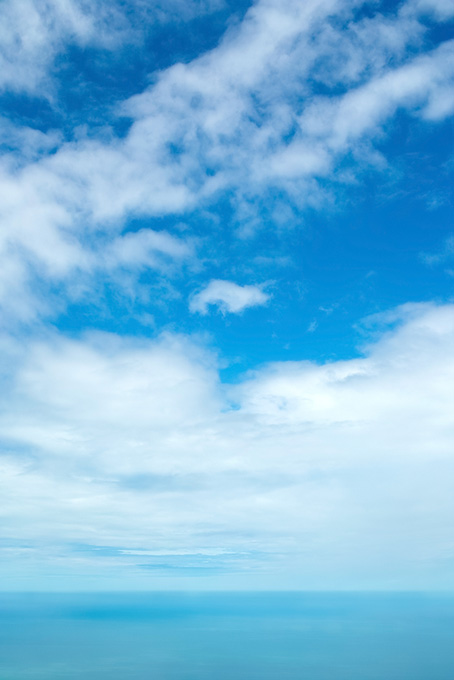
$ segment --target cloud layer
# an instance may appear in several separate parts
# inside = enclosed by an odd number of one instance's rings
[[[454,310],[452,306],[408,305],[391,316],[372,320],[383,327],[362,358],[322,365],[305,362],[271,364],[246,376],[238,385],[227,389],[219,382],[215,356],[189,338],[174,336],[146,342],[100,334],[72,342],[56,334],[31,346],[8,378],[11,397],[2,404],[1,433],[5,448],[2,457],[2,504],[5,546],[27,546],[31,563],[46,563],[58,553],[61,565],[90,575],[95,565],[72,549],[78,544],[111,569],[119,579],[126,564],[139,572],[179,553],[189,555],[180,567],[191,563],[201,569],[231,569],[248,581],[248,572],[287,574],[295,587],[338,586],[343,582],[371,588],[381,580],[394,587],[424,584],[428,567],[447,585],[446,561],[453,550],[448,519],[454,510],[448,481],[452,472],[454,348]],[[25,569],[19,549],[19,573]],[[331,563],[338,564],[338,574],[332,573]]]

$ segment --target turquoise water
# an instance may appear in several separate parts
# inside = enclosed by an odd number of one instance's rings
[[[355,680],[454,680],[454,597],[445,595],[288,593],[284,594],[146,594],[23,595],[0,594],[0,680],[61,680],[81,678],[88,680]]]

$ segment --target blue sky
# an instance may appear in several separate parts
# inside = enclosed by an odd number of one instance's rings
[[[369,2],[326,0],[191,1],[3,0],[0,28],[0,270],[1,352],[0,470],[1,500],[0,575],[6,589],[428,589],[453,588],[452,502],[454,389],[454,233],[453,218],[454,8],[448,0]]]

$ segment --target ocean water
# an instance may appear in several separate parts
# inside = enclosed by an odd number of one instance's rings
[[[0,680],[7,680],[222,680],[454,680],[454,595],[317,593],[191,594],[178,593],[104,594],[45,594],[34,595],[0,594]]]

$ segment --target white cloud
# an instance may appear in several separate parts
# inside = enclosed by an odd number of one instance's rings
[[[142,229],[137,232],[130,232],[118,237],[109,243],[104,255],[108,269],[124,266],[139,270],[144,267],[159,268],[161,264],[166,265],[168,261],[179,261],[188,259],[194,255],[194,251],[190,243],[174,237],[165,232],[158,232],[148,229]]]
[[[190,311],[202,314],[207,314],[209,310],[210,305],[217,306],[222,312],[239,313],[249,307],[265,305],[268,301],[270,296],[262,291],[260,286],[247,285],[241,286],[233,282],[222,280],[212,280],[203,290],[193,296],[190,302]]]
[[[451,0],[411,0],[408,4],[408,11],[412,12],[432,14],[439,20],[448,20],[454,16],[454,9]]]
[[[251,585],[264,569],[275,586],[283,580],[297,587],[335,587],[387,585],[394,587],[452,587],[445,560],[452,559],[452,453],[454,398],[454,310],[453,306],[409,305],[371,322],[385,326],[362,358],[319,365],[308,362],[281,362],[259,369],[228,390],[219,383],[215,359],[206,349],[183,337],[168,336],[158,341],[140,341],[101,334],[70,341],[56,335],[30,343],[26,350],[3,343],[4,375],[10,386],[1,403],[0,431],[3,442],[1,486],[4,541],[36,549],[38,558],[17,558],[21,574],[47,563],[43,546],[49,546],[51,561],[57,552],[61,573],[90,574],[107,565],[121,578],[125,568],[117,558],[92,555],[81,562],[69,544],[82,544],[128,551],[128,568],[135,569],[147,559],[130,551],[214,555],[220,550],[243,555],[240,571],[253,574]]]
[[[0,168],[0,222],[3,238],[0,248],[0,268],[4,282],[0,286],[0,302],[9,314],[29,318],[53,306],[42,302],[34,291],[36,278],[64,289],[80,272],[99,271],[94,261],[112,264],[111,281],[120,260],[128,257],[140,267],[157,261],[155,248],[137,259],[138,240],[124,236],[125,255],[117,255],[123,226],[128,217],[163,216],[205,208],[225,190],[231,192],[243,235],[254,232],[257,220],[249,215],[248,206],[274,189],[301,208],[330,200],[330,186],[339,186],[338,164],[348,162],[351,167],[343,175],[355,180],[365,166],[388,162],[371,145],[399,109],[433,122],[451,114],[451,84],[454,73],[454,52],[452,40],[422,55],[424,28],[417,3],[404,4],[394,15],[355,20],[353,11],[362,4],[331,0],[304,2],[262,0],[251,7],[241,24],[230,29],[218,47],[187,64],[176,64],[160,73],[148,90],[121,104],[120,110],[134,121],[125,138],[84,138],[55,147],[60,142],[57,134],[8,127],[18,150],[4,159]],[[110,25],[123,26],[117,5],[107,12],[101,3],[60,2],[48,0],[40,9],[32,0],[5,3],[4,46],[8,66],[2,71],[6,87],[10,81],[31,92],[48,74],[53,55],[72,41],[109,45]],[[311,81],[336,90],[335,97],[315,96],[311,91]],[[13,47],[21,29],[27,37],[15,62]],[[138,3],[133,12],[140,14],[148,6]],[[211,3],[193,6],[210,12]],[[162,7],[153,2],[148,11],[161,11]],[[190,243],[180,243],[181,249],[190,249]]]
[[[411,111],[421,112],[423,116],[435,118],[434,103],[454,77],[454,41],[450,41],[430,53],[415,59],[410,63],[379,76],[337,98],[329,97],[319,97],[308,106],[299,119],[302,136],[290,144],[284,151],[284,158],[278,156],[272,167],[283,174],[293,175],[294,169],[293,156],[299,158],[298,174],[305,172],[326,175],[332,169],[336,156],[348,149],[355,153],[357,142],[365,137],[366,133],[371,137],[380,132],[383,121],[393,115],[398,108],[404,107]],[[313,147],[308,158],[306,151],[310,143]],[[447,107],[444,115],[450,114]],[[440,110],[440,118],[444,116]],[[358,150],[363,151],[359,145]]]
[[[0,88],[9,90],[35,92],[47,79],[49,69],[57,52],[64,49],[66,41],[85,44],[100,37],[95,28],[93,15],[84,11],[82,4],[76,0],[65,2],[57,0],[45,0],[41,3],[34,0],[5,0],[2,4],[2,19],[0,31]]]
[[[54,332],[0,339],[3,388],[0,398],[0,477],[4,538],[20,572],[56,571],[95,574],[108,565],[121,578],[125,564],[138,572],[146,558],[196,556],[221,560],[235,554],[239,572],[252,572],[251,585],[257,586],[257,572],[286,573],[294,587],[379,585],[394,577],[398,586],[453,585],[446,565],[452,558],[452,430],[454,361],[453,306],[409,305],[369,322],[385,325],[360,358],[321,365],[302,361],[274,363],[252,372],[233,386],[221,385],[215,358],[196,338],[168,335],[155,340],[137,340],[106,334],[87,334],[71,340]],[[117,106],[117,113],[130,118],[130,131],[118,139],[103,118],[101,136],[80,131],[68,143],[58,131],[44,132],[0,119],[0,142],[6,151],[0,162],[0,303],[4,319],[30,320],[63,308],[68,298],[95,297],[106,280],[117,288],[138,290],[137,280],[148,267],[168,277],[195,261],[197,243],[190,230],[159,229],[153,219],[209,208],[222,192],[230,199],[244,237],[258,226],[257,201],[276,200],[269,216],[288,206],[281,225],[296,223],[293,208],[318,204],[344,176],[356,182],[366,166],[393,163],[374,148],[399,110],[430,126],[452,114],[453,40],[427,52],[425,16],[438,21],[450,17],[453,5],[442,0],[411,0],[386,13],[358,19],[356,13],[363,3],[340,0],[258,0],[211,52],[156,73],[149,88]],[[127,20],[123,3],[73,0],[3,0],[0,33],[0,89],[44,97],[58,110],[58,62],[71,45],[110,50],[141,39],[152,24],[182,14],[185,20],[220,7],[216,1],[129,2]],[[190,299],[190,311],[207,315],[211,305],[231,314],[270,301],[263,287],[215,279]],[[75,555],[73,545],[82,543],[119,552],[113,557]],[[449,239],[443,251],[424,257],[429,265],[447,260],[452,250]],[[131,217],[137,222],[150,217],[147,228],[124,231]]]
[[[157,1],[130,0],[126,11],[124,3],[114,0],[108,3],[97,0],[2,0],[2,21],[0,25],[0,88],[19,92],[24,91],[36,96],[53,98],[55,94],[52,72],[55,68],[55,59],[72,45],[82,47],[93,46],[103,49],[114,50],[125,44],[137,42],[156,24],[172,20],[186,20],[217,10],[222,4],[222,0],[168,0],[164,3]]]
[[[47,133],[25,126],[14,125],[12,122],[5,118],[0,117],[0,148],[3,153],[3,162],[7,167],[9,162],[13,168],[22,163],[27,163],[35,160],[42,155],[59,147],[62,141],[62,135],[56,130],[51,130]]]

